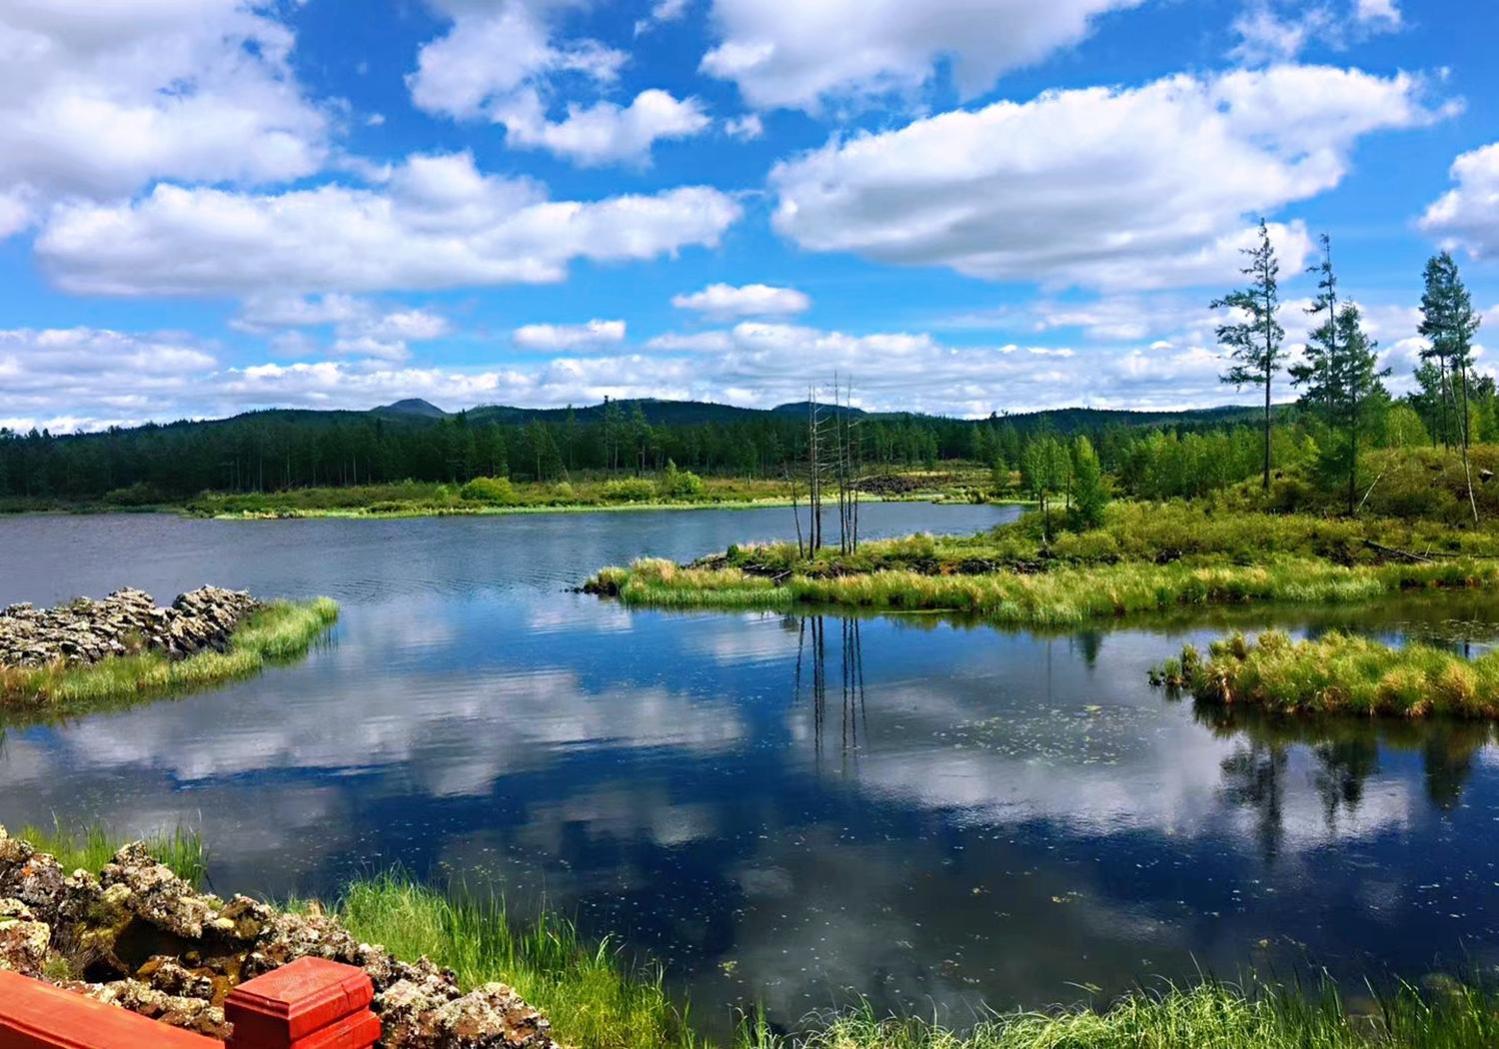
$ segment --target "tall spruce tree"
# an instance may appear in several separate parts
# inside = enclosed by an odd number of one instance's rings
[[[1249,280],[1248,286],[1213,302],[1210,308],[1236,310],[1235,318],[1217,326],[1218,342],[1227,349],[1233,364],[1222,376],[1222,381],[1240,387],[1263,384],[1264,397],[1263,434],[1263,487],[1268,491],[1271,471],[1272,387],[1274,375],[1283,367],[1285,330],[1278,320],[1279,300],[1278,285],[1279,265],[1266,223],[1262,218],[1259,229],[1260,244],[1242,251],[1249,261],[1241,271]]]
[[[1324,420],[1342,440],[1326,458],[1333,471],[1346,479],[1347,512],[1351,515],[1357,510],[1357,471],[1360,445],[1368,428],[1370,404],[1388,399],[1381,382],[1390,369],[1379,370],[1375,342],[1363,331],[1361,313],[1353,302],[1339,304],[1337,275],[1333,266],[1330,237],[1322,236],[1323,260],[1309,271],[1319,276],[1319,293],[1307,313],[1320,321],[1309,337],[1302,360],[1289,368],[1293,384],[1302,389],[1301,403]]]
[[[1445,251],[1427,261],[1424,274],[1425,287],[1421,303],[1422,319],[1418,332],[1430,342],[1421,355],[1426,360],[1435,359],[1442,374],[1445,397],[1457,419],[1455,434],[1460,446],[1472,513],[1476,524],[1478,515],[1472,483],[1470,460],[1469,372],[1473,355],[1473,340],[1481,323],[1472,306],[1471,297],[1462,280],[1455,261],[1449,252]]]

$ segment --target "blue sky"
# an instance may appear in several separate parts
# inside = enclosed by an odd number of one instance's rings
[[[1362,304],[1400,385],[1411,368],[1423,260],[1450,246],[1495,329],[1499,305],[1499,76],[1488,52],[1499,28],[1499,2],[1475,0],[715,0],[136,0],[102,13],[88,0],[0,0],[0,265],[0,425],[68,429],[282,406],[361,408],[416,395],[450,409],[485,403],[556,405],[630,396],[690,397],[769,407],[841,373],[864,405],[969,415],[1070,405],[1164,408],[1252,398],[1220,385],[1210,300],[1237,282],[1238,250],[1263,215],[1284,257],[1287,329],[1298,339],[1315,237],[1330,233],[1345,289]]]

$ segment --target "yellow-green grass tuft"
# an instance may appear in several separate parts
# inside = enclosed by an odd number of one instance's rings
[[[1499,650],[1470,660],[1449,651],[1417,643],[1397,648],[1366,637],[1335,632],[1313,640],[1294,640],[1281,631],[1267,631],[1251,642],[1239,634],[1214,643],[1206,660],[1192,650],[1156,669],[1152,675],[1157,684],[1186,691],[1203,703],[1257,708],[1280,714],[1349,714],[1404,717],[1499,718]]]

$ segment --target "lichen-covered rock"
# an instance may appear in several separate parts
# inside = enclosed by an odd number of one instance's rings
[[[199,895],[167,867],[157,862],[141,842],[124,847],[101,873],[100,880],[107,894],[113,889],[116,893],[122,888],[129,893],[121,899],[131,913],[161,930],[189,940],[201,939],[204,926],[215,918],[224,905],[215,897]]]
[[[87,664],[144,650],[155,650],[177,659],[207,648],[222,649],[239,621],[260,607],[248,593],[205,587],[180,595],[169,608],[158,608],[149,594],[133,589],[121,589],[100,600],[82,598],[51,609],[37,609],[28,604],[11,605],[0,612],[0,667],[39,667],[54,664]]]
[[[16,899],[0,898],[0,970],[17,972],[25,976],[40,977],[43,973],[51,937],[51,929],[49,925],[36,919],[25,903]]]
[[[51,856],[38,853],[26,842],[8,836],[0,826],[0,897],[16,899],[26,904],[40,921],[50,924],[56,920],[59,905],[64,894],[64,876],[60,864]]]
[[[222,1004],[234,986],[302,957],[313,956],[356,966],[369,975],[377,993],[373,1007],[385,1026],[384,1045],[393,1049],[557,1049],[546,1020],[502,983],[464,993],[454,974],[424,958],[409,964],[378,946],[360,942],[335,918],[315,908],[300,914],[286,913],[243,895],[225,900],[197,892],[137,844],[122,848],[97,877],[83,870],[64,876],[56,861],[7,836],[0,827],[0,886],[23,887],[41,899],[57,921],[50,926],[24,897],[0,901],[0,966],[42,976],[51,950],[82,980],[62,985],[163,1022],[222,1039],[228,1035]]]
[[[227,1023],[223,1009],[203,999],[169,994],[139,980],[121,980],[103,984],[70,985],[75,989],[99,1001],[118,1006],[170,1025],[220,1039],[227,1039],[233,1028]]]

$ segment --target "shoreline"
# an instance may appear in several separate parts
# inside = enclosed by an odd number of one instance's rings
[[[218,641],[208,641],[191,653],[176,659],[168,652],[139,641],[92,661],[70,662],[56,658],[30,665],[0,666],[0,722],[47,720],[184,694],[257,675],[269,667],[300,659],[331,630],[339,615],[339,605],[330,598],[322,597],[306,601],[276,601],[261,603],[231,627]]]

